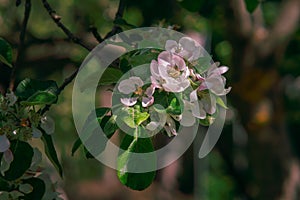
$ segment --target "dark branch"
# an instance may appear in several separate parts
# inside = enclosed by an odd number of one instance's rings
[[[65,33],[73,42],[78,44],[87,49],[88,50],[92,50],[87,47],[87,46],[80,42],[79,38],[75,37],[60,21],[60,17],[56,15],[55,11],[51,8],[49,4],[46,0],[42,0],[44,6],[53,20]],[[116,34],[120,29],[121,28],[115,25],[110,32],[106,35],[104,39],[102,39],[97,30],[95,27],[91,29],[90,29],[94,35],[97,40],[102,42],[105,38],[106,39]],[[72,82],[78,73],[79,72],[79,68],[78,67],[71,75],[65,79],[61,86],[58,89],[56,93],[57,96],[63,91],[66,86]],[[120,0],[118,10],[116,14],[115,19],[123,18],[123,14],[125,9],[125,0]],[[46,113],[49,109],[50,109],[51,105],[46,105],[41,111],[42,114]]]
[[[47,1],[48,0],[42,0],[44,7],[48,12],[50,16],[52,19],[56,24],[68,37],[71,41],[77,44],[90,51],[92,50],[92,49],[82,42],[81,39],[75,36],[61,21],[61,17],[58,15],[56,13],[52,8]]]
[[[117,12],[115,16],[115,20],[122,18],[123,16],[126,5],[126,0],[120,0]],[[116,34],[121,31],[123,30],[119,27],[120,26],[114,25],[111,31],[109,33],[105,34],[107,35],[103,38],[106,39]]]
[[[230,6],[234,15],[236,24],[237,24],[236,26],[240,28],[238,30],[240,35],[246,38],[250,36],[252,28],[252,25],[251,16],[247,10],[246,7],[244,0],[230,0]]]
[[[77,75],[79,71],[79,68],[77,68],[71,75],[64,80],[64,81],[59,87],[56,93],[57,96],[59,96],[62,91],[63,91],[65,87],[71,83]],[[46,105],[41,111],[42,114],[44,114],[50,109],[51,105]]]
[[[12,92],[13,91],[15,83],[16,75],[16,71],[17,67],[19,67],[23,55],[24,45],[26,30],[28,22],[30,16],[31,6],[31,0],[26,0],[25,5],[24,17],[21,30],[19,39],[20,43],[18,48],[18,52],[15,65],[13,67],[11,73],[9,88]]]
[[[103,40],[103,39],[98,32],[96,27],[94,26],[90,26],[89,30],[91,31],[93,35],[100,44]]]

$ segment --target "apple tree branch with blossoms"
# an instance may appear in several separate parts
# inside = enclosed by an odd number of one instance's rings
[[[179,126],[189,127],[195,125],[210,126],[218,114],[218,107],[227,108],[221,97],[229,93],[231,88],[226,88],[226,78],[222,75],[228,71],[228,67],[213,62],[202,54],[200,45],[188,37],[183,37],[177,41],[167,39],[164,50],[139,50],[129,55],[132,62],[140,56],[150,57],[150,83],[145,82],[141,77],[134,75],[120,81],[120,78],[130,69],[123,69],[121,60],[118,67],[115,62],[106,71],[107,79],[112,79],[106,83],[101,78],[99,84],[113,84],[117,85],[113,93],[120,97],[117,108],[96,108],[97,120],[107,138],[111,137],[116,133],[126,130],[127,135],[122,139],[120,147],[126,151],[119,155],[117,162],[118,167],[117,174],[121,183],[135,190],[142,190],[146,188],[153,182],[156,171],[141,173],[132,173],[125,170],[130,159],[127,152],[144,153],[155,151],[151,137],[158,132],[170,137],[177,137]],[[52,199],[59,199],[59,195],[55,190],[47,191],[46,186],[51,180],[43,176],[43,170],[40,166],[41,156],[39,149],[32,147],[29,142],[34,138],[41,139],[47,156],[57,170],[61,177],[63,177],[63,170],[56,152],[52,136],[55,131],[54,121],[47,113],[51,106],[56,103],[60,94],[68,84],[72,82],[80,70],[75,70],[59,87],[54,80],[37,80],[26,78],[15,87],[15,74],[21,61],[25,39],[26,27],[30,16],[31,0],[26,0],[23,24],[20,35],[20,41],[16,62],[12,61],[12,46],[0,37],[0,62],[12,68],[10,85],[5,95],[0,95],[0,191],[6,191],[0,194],[1,199],[41,199],[45,197]],[[42,0],[42,4],[54,22],[67,36],[73,42],[90,51],[93,49],[76,36],[61,22],[61,18],[52,8],[46,0]],[[122,31],[120,24],[125,6],[124,1],[120,0],[119,8],[116,15],[115,24],[111,31],[102,39],[93,26],[91,30],[96,39],[101,42]],[[72,150],[73,155],[84,143],[79,138],[75,143]],[[93,156],[84,148],[88,158]],[[123,60],[129,62],[128,57],[124,56]],[[85,127],[88,127],[89,120],[87,120]],[[21,1],[17,1],[18,6]],[[151,164],[155,165],[155,160]]]

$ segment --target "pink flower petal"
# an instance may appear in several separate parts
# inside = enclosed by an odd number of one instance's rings
[[[176,41],[172,40],[167,40],[165,45],[165,49],[170,52],[174,53],[178,47],[178,45]]]
[[[7,135],[0,135],[0,152],[4,152],[8,150],[10,146],[10,143],[6,136]]]
[[[13,160],[14,157],[13,154],[10,149],[9,149],[5,151],[3,157],[4,155],[4,160],[8,163],[10,164]]]
[[[137,99],[139,98],[136,97],[132,97],[134,98],[122,98],[120,99],[121,103],[125,105],[126,106],[132,106],[136,104],[137,103]]]
[[[154,101],[154,97],[150,96],[152,97],[142,97],[142,105],[143,107],[147,107],[152,105]]]

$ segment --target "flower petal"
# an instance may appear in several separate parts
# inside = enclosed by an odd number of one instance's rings
[[[8,150],[10,146],[10,142],[7,138],[6,135],[0,135],[0,152],[4,152]]]
[[[139,98],[136,97],[132,97],[134,98],[122,98],[120,99],[121,103],[125,105],[126,106],[132,106],[136,104],[137,103],[137,99]]]
[[[145,94],[146,96],[151,97],[153,94],[155,90],[155,87],[152,85],[150,86],[146,89]]]
[[[178,47],[178,45],[176,41],[172,40],[167,40],[165,45],[165,49],[170,52],[174,53]]]
[[[158,56],[158,64],[160,65],[167,66],[171,66],[172,64],[172,55],[171,53],[167,51],[165,51],[161,52]]]
[[[119,83],[118,88],[119,91],[124,94],[128,94],[132,93],[136,91],[136,86],[128,79],[124,79],[126,80],[123,80]]]
[[[212,95],[208,94],[204,96],[201,100],[202,103],[205,111],[209,114],[214,114],[216,111],[216,100],[214,95]]]
[[[198,101],[197,90],[198,89],[194,90],[190,93],[190,102],[193,102]]]
[[[50,135],[50,134],[54,133],[55,129],[55,124],[54,120],[50,117],[48,116],[44,116],[41,120],[41,127],[44,131],[45,130],[46,133]]]
[[[9,149],[5,151],[3,155],[4,160],[9,164],[13,161],[14,157],[12,151]]]
[[[152,60],[150,66],[150,70],[153,77],[157,79],[161,76],[159,76],[158,64],[156,60]]]
[[[142,105],[143,107],[147,107],[152,105],[154,101],[154,97],[150,96],[152,97],[142,97]]]
[[[182,48],[185,50],[189,52],[193,51],[194,50],[195,50],[196,45],[194,40],[192,38],[188,37],[183,37],[179,40],[179,44],[183,47]]]
[[[175,55],[172,56],[172,60],[173,60],[175,65],[177,66],[180,71],[186,70],[187,68],[187,67],[184,60],[179,56]]]
[[[169,137],[171,137],[175,135],[177,135],[176,126],[175,121],[169,116],[167,116],[166,123],[165,127],[164,127]]]
[[[133,76],[135,77],[130,77],[129,80],[133,82],[132,83],[136,85],[138,87],[142,87],[144,84],[141,78],[139,77],[137,77]]]
[[[180,122],[181,125],[188,127],[193,126],[196,121],[196,120],[191,111],[192,110],[184,110],[184,112],[182,114],[182,120]]]

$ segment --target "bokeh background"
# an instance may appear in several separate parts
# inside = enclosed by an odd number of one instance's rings
[[[71,157],[71,148],[77,137],[72,118],[71,110],[72,84],[67,87],[60,96],[58,104],[52,107],[50,113],[55,118],[56,128],[54,138],[65,173],[65,179],[61,180],[45,158],[43,165],[51,175],[52,180],[56,182],[63,198],[73,200],[92,199],[116,200],[139,199],[201,199],[216,200],[247,199],[270,200],[276,199],[287,200],[300,200],[300,63],[300,0],[262,0],[253,13],[248,13],[244,0],[153,0],[149,1],[127,0],[123,18],[127,23],[137,27],[152,26],[170,27],[189,35],[203,44],[214,60],[228,66],[231,70],[226,74],[227,82],[233,89],[227,97],[229,108],[223,132],[215,148],[205,159],[199,160],[195,159],[193,146],[189,149],[181,159],[165,169],[159,171],[156,180],[149,188],[142,192],[132,191],[119,183],[115,171],[104,166],[96,160],[86,159],[82,150]],[[32,1],[32,9],[26,36],[24,56],[17,73],[18,82],[27,77],[41,79],[52,79],[60,83],[78,67],[88,53],[85,49],[69,41],[66,36],[53,22],[44,8],[41,1]],[[75,34],[92,47],[98,44],[89,30],[90,25],[96,27],[102,37],[111,30],[119,2],[114,0],[70,0],[66,1],[48,0],[52,6],[62,18],[61,21]],[[15,56],[19,41],[19,35],[23,17],[25,0],[18,8],[13,0],[0,0],[0,35],[13,45]],[[10,69],[5,66],[0,66],[0,82],[2,93],[9,80]],[[102,87],[100,99],[102,105],[110,105],[110,92]],[[32,145],[41,146],[38,141],[32,141]]]

